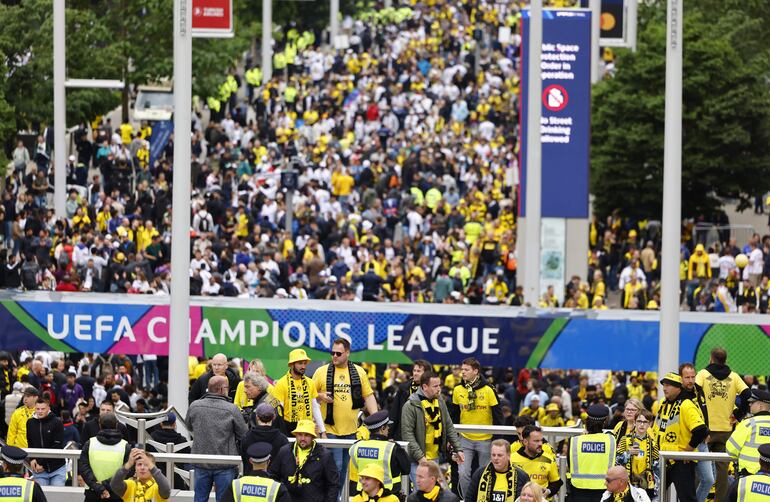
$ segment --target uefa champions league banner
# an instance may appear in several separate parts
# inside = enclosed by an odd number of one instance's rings
[[[332,341],[339,336],[351,340],[353,361],[408,364],[420,357],[436,364],[456,364],[471,356],[488,366],[631,370],[655,370],[657,366],[658,326],[657,312],[540,310],[516,308],[428,305],[279,300],[198,299],[190,306],[190,355],[209,357],[219,352],[244,359],[261,358],[272,375],[285,370],[288,353],[295,348],[304,347],[314,361],[328,361]],[[156,297],[100,294],[20,294],[0,301],[0,348],[7,350],[27,349],[128,354],[168,355],[169,307]],[[728,349],[731,367],[742,373],[770,374],[770,326],[765,315],[683,314],[680,332],[680,359],[706,366],[710,349],[719,345]]]

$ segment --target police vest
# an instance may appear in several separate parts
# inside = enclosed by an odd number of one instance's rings
[[[383,486],[387,489],[392,489],[394,484],[391,468],[391,459],[395,444],[389,441],[375,440],[366,440],[355,443],[350,449],[350,456],[355,472],[351,469],[350,476],[351,481],[358,481],[357,488],[360,492],[362,487],[357,474],[368,465],[373,463],[383,467],[384,473]]]
[[[93,438],[88,441],[89,447],[89,452],[88,456],[91,469],[97,481],[110,480],[117,470],[122,466],[127,442],[121,439],[116,445],[107,445],[102,443],[95,438]]]
[[[233,497],[236,502],[240,501],[247,502],[275,502],[277,498],[280,486],[279,482],[268,478],[256,476],[245,476],[232,482]]]
[[[605,486],[604,480],[608,469],[614,466],[616,454],[616,444],[614,436],[604,433],[596,433],[573,437],[570,443],[570,468],[568,476],[573,486],[581,489],[604,490]]]
[[[23,478],[13,477],[6,477],[4,478],[0,478],[0,499],[4,502],[29,502],[32,498],[35,482]]]
[[[765,473],[761,474],[755,474],[741,478],[738,483],[737,502],[766,502],[770,501],[770,474]]]
[[[760,415],[743,421],[738,425],[728,441],[726,448],[728,453],[733,457],[738,457],[739,469],[744,469],[749,473],[754,474],[759,471],[759,457],[758,448],[764,444],[770,443],[770,416],[766,415]]]

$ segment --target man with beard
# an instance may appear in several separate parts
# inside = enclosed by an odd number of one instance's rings
[[[414,361],[411,378],[409,381],[402,383],[394,397],[390,411],[389,416],[392,417],[393,423],[389,429],[391,438],[401,441],[401,411],[409,398],[420,386],[419,382],[423,372],[432,370],[429,362],[423,359],[419,359]]]
[[[450,409],[454,423],[482,426],[487,425],[498,425],[502,423],[502,413],[495,390],[487,383],[485,377],[480,374],[481,366],[477,359],[471,357],[464,360],[461,366],[462,380],[460,385],[456,385],[454,389]],[[467,493],[472,473],[472,468],[474,457],[478,459],[478,465],[483,466],[489,463],[492,434],[488,433],[461,433],[461,444],[467,460],[460,468],[460,475],[459,484],[463,493]]]
[[[529,475],[530,480],[541,486],[544,490],[544,495],[549,498],[558,492],[563,482],[561,481],[555,457],[544,454],[542,429],[536,426],[530,425],[525,427],[521,435],[522,445],[519,450],[511,454],[511,463],[520,468]]]
[[[272,394],[279,402],[283,408],[283,416],[287,432],[291,433],[297,427],[297,423],[301,420],[313,421],[314,409],[319,406],[316,402],[317,392],[315,384],[309,377],[305,376],[305,372],[310,359],[304,349],[295,349],[290,352],[288,362],[289,371],[285,375],[275,382]]]
[[[286,486],[293,500],[308,502],[334,502],[338,499],[339,487],[339,474],[330,451],[322,445],[316,443],[316,426],[312,421],[303,419],[299,421],[293,431],[296,440],[295,444],[288,444],[281,448],[274,462],[269,465],[269,473],[271,477]]]

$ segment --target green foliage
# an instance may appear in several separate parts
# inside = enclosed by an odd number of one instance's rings
[[[684,216],[708,214],[721,207],[720,197],[733,197],[748,205],[752,196],[770,190],[770,96],[768,83],[770,54],[766,43],[770,34],[767,2],[743,2],[701,0],[686,2],[684,23],[682,209]],[[658,217],[662,209],[665,64],[665,1],[649,5],[641,4],[638,52],[619,51],[616,77],[594,86],[592,128],[592,191],[595,195],[595,211],[603,216],[619,208],[625,216]]]

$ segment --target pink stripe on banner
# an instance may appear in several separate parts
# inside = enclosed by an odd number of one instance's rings
[[[770,326],[759,326],[764,332],[769,338],[770,336]]]
[[[169,328],[168,324],[169,312],[169,306],[154,306],[132,326],[135,342],[124,336],[120,341],[111,347],[110,353],[121,354],[139,355],[143,354],[168,355],[168,344]],[[202,307],[190,307],[190,325],[192,333],[198,333],[202,320]],[[203,343],[194,344],[190,343],[190,355],[199,357],[203,355]]]

